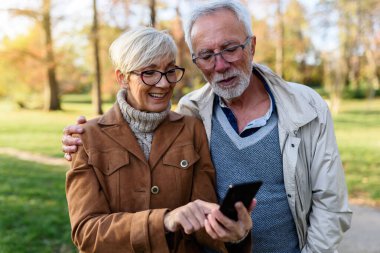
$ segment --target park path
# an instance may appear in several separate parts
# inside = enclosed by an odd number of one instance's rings
[[[12,148],[4,147],[0,147],[0,154],[2,154],[12,156],[17,158],[21,160],[32,161],[48,165],[69,165],[69,161],[68,163],[64,158],[58,158],[50,157],[42,155],[30,153],[31,152],[22,151]]]
[[[371,207],[364,205],[355,204],[351,203],[351,207],[354,213],[350,230],[346,233],[339,247],[339,253],[380,253],[380,208]],[[68,166],[70,164],[63,158],[54,158],[18,150],[17,149],[0,147],[0,154],[3,154],[12,156],[22,160],[27,160],[49,165],[64,165]]]
[[[352,204],[350,206],[353,212],[352,222],[350,230],[347,231],[339,247],[339,253],[380,253],[380,209],[378,208],[360,205]]]

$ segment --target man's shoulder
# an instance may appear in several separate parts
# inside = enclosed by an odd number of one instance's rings
[[[211,85],[210,87],[209,83],[207,83],[200,88],[192,91],[183,96],[180,100],[180,102],[189,101],[198,101],[203,99],[207,96],[209,96],[212,92]]]
[[[291,82],[287,82],[288,86],[289,84],[290,89],[292,89],[295,95],[304,98],[311,105],[315,107],[327,107],[327,105],[326,101],[322,98],[320,94],[318,93],[312,88],[306,85],[298,83]]]
[[[202,87],[187,94],[182,97],[179,102],[177,106],[176,111],[182,114],[187,115],[195,116],[199,118],[199,109],[202,104],[204,105],[210,103],[210,101],[212,101],[214,94],[213,96],[212,90],[209,84],[207,83]]]
[[[94,130],[99,129],[99,125],[98,122],[100,118],[101,117],[96,117],[94,118],[93,118],[89,120],[82,124],[81,123],[81,127],[84,129],[84,133],[90,133],[92,131],[96,131]]]

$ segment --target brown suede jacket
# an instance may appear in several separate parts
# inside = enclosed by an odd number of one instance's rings
[[[200,199],[210,202],[216,202],[215,187],[215,173],[210,157],[207,139],[204,128],[201,122],[193,117],[183,116],[174,112],[170,112],[167,118],[155,129],[149,161],[147,161],[135,137],[128,124],[124,119],[117,104],[103,116],[89,121],[83,125],[85,132],[80,136],[83,144],[73,158],[71,169],[67,172],[66,185],[66,192],[72,231],[72,240],[81,252],[149,252],[153,253],[180,252],[200,252],[200,245],[207,245],[222,252],[226,251],[223,243],[215,241],[208,237],[204,230],[189,236],[181,232],[168,236],[165,232],[163,222],[164,213],[169,210],[174,209],[196,199]]]

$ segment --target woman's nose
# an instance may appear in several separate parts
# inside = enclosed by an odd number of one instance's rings
[[[169,87],[171,85],[168,81],[165,75],[162,75],[162,77],[160,81],[154,86],[164,88],[166,87]]]

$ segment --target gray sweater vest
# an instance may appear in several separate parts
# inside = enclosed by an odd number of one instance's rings
[[[210,146],[212,159],[216,168],[217,188],[218,198],[220,202],[225,195],[229,184],[260,180],[264,182],[256,197],[257,201],[257,206],[252,213],[253,224],[252,235],[254,252],[283,253],[299,253],[298,238],[293,218],[288,203],[284,185],[282,159],[279,142],[277,125],[278,121],[276,112],[274,111],[266,126],[261,127],[258,131],[248,137],[242,138],[234,131],[220,107],[215,104],[212,122],[211,141]]]

